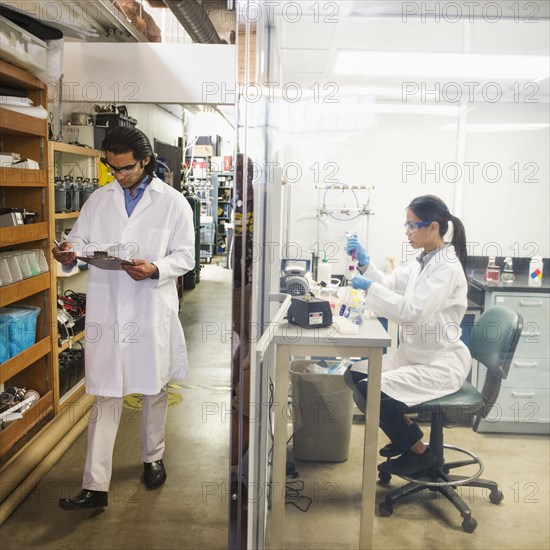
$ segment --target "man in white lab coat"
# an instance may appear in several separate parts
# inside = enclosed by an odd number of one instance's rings
[[[75,498],[61,499],[59,505],[66,510],[88,509],[107,506],[114,445],[121,414],[123,396],[134,393],[142,393],[142,460],[144,464],[144,482],[148,488],[159,487],[167,478],[162,458],[165,446],[164,436],[167,411],[167,384],[172,380],[185,378],[188,370],[185,338],[179,318],[176,278],[194,268],[194,228],[191,208],[182,195],[154,176],[155,158],[148,138],[136,128],[120,127],[109,132],[101,145],[107,163],[116,178],[113,182],[95,191],[85,203],[78,219],[64,243],[53,249],[54,257],[66,266],[74,263],[77,255],[91,256],[96,251],[108,250],[109,255],[129,260],[120,270],[108,270],[90,265],[87,290],[85,366],[86,392],[97,396],[88,425],[88,446],[82,490]]]

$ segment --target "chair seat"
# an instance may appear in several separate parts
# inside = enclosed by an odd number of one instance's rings
[[[481,395],[475,387],[468,382],[465,382],[462,388],[458,391],[452,394],[448,395],[407,408],[411,412],[415,412],[421,410],[424,412],[437,412],[444,408],[452,406],[463,408],[469,410],[473,410],[481,406],[483,402]]]

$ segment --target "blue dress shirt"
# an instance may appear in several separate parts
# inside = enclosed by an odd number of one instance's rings
[[[132,197],[128,188],[123,189],[124,193],[125,201],[125,207],[129,218],[143,195],[145,189],[151,180],[151,176],[146,175],[135,190],[134,196]]]

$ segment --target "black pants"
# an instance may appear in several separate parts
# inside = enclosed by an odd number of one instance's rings
[[[417,442],[418,438],[417,432],[411,429],[404,421],[403,416],[407,409],[407,405],[400,401],[394,399],[381,391],[380,406],[380,419],[379,426],[393,443],[403,444],[404,448],[409,448]],[[367,378],[364,373],[352,371],[348,368],[344,374],[344,378],[348,386],[353,392],[354,400],[358,408],[365,414],[366,408]]]

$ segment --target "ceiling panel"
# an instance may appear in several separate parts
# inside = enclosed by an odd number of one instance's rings
[[[419,50],[424,51],[461,51],[463,47],[463,24],[447,25],[438,25],[432,21],[423,23],[419,20],[411,20],[405,23],[395,18],[388,18],[376,17],[374,18],[349,18],[342,22],[336,31],[334,39],[334,46],[339,49],[401,51]]]
[[[283,69],[285,72],[323,73],[325,69],[327,58],[327,54],[326,50],[286,49],[281,52]]]
[[[282,30],[281,47],[297,49],[304,47],[306,44],[308,49],[328,49],[331,45],[334,32],[337,26],[337,23],[325,23],[321,21],[315,22],[314,17],[308,17],[294,24],[285,25]]]

